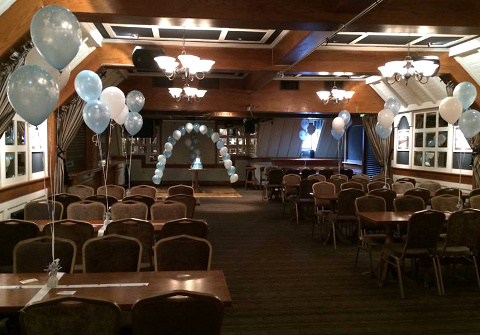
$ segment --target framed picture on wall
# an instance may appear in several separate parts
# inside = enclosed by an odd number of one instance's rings
[[[407,129],[401,129],[403,130],[398,130],[398,135],[397,150],[400,151],[408,151],[410,147],[410,131]]]

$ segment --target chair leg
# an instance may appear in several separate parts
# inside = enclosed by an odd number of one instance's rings
[[[444,295],[443,281],[442,276],[440,264],[440,262],[438,258],[438,256],[434,256],[432,259],[434,265],[435,275],[436,275],[437,287],[439,294],[440,295]]]
[[[478,265],[475,254],[473,257],[474,266],[476,274],[478,286],[479,286],[479,291],[480,289],[480,275]]]
[[[359,256],[359,252],[361,248],[361,242],[359,241],[357,245],[356,255],[354,267],[356,268],[357,266]]]
[[[333,221],[332,224],[332,230],[334,245],[334,247],[335,251],[337,249],[336,242],[336,228],[335,230],[336,224],[335,226],[335,221]]]
[[[295,203],[295,208],[296,220],[296,224],[299,225],[299,216],[298,205],[299,204]]]
[[[397,258],[395,258],[395,260],[397,268],[398,277],[400,289],[401,297],[403,299],[405,298],[404,294],[403,281],[403,272],[400,260]]]

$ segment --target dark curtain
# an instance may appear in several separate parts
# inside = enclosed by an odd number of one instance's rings
[[[375,130],[375,128],[377,121],[377,114],[366,114],[362,119],[363,124],[367,137],[371,144],[376,158],[381,168],[383,173],[388,175],[390,171],[391,161],[391,136],[384,140],[379,137]]]
[[[472,138],[468,140],[468,142],[473,152],[472,153],[472,161],[473,181],[473,189],[480,188],[480,154],[480,134],[477,134]]]

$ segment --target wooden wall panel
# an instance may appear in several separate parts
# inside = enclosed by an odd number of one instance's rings
[[[257,156],[260,157],[267,157],[268,150],[269,146],[269,139],[271,135],[271,133],[273,129],[273,121],[271,122],[264,122],[259,125],[259,135],[257,152]]]
[[[267,157],[279,157],[278,154],[281,141],[282,143],[283,135],[283,130],[285,122],[286,122],[290,121],[286,119],[275,119],[273,129],[271,135],[269,139],[269,148],[267,153]]]
[[[298,132],[299,130],[295,128],[296,123],[295,121],[297,120],[285,119],[282,136],[281,140],[279,144],[278,155],[278,157],[287,157],[288,155],[289,150],[291,142],[294,136],[298,136]]]
[[[301,141],[299,138],[298,133],[300,131],[301,127],[300,125],[301,121],[300,119],[295,119],[293,123],[293,120],[288,121],[286,122],[291,122],[295,125],[293,125],[293,129],[291,137],[290,145],[287,157],[291,157],[295,158],[299,157],[301,149]],[[298,129],[298,132],[295,131]]]

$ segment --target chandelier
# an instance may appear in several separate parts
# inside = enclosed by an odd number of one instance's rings
[[[196,88],[191,87],[187,84],[182,88],[169,88],[169,92],[174,99],[178,102],[180,102],[183,98],[187,99],[188,102],[194,101],[199,102],[201,97],[202,99],[208,90],[200,90]]]
[[[334,82],[333,88],[329,91],[320,91],[316,92],[321,101],[325,104],[329,104],[327,103],[332,102],[335,104],[346,103],[348,103],[355,93],[354,91],[347,91],[340,89],[338,89]]]
[[[168,79],[173,80],[177,75],[181,75],[184,79],[192,81],[196,78],[200,80],[204,78],[206,73],[210,71],[215,62],[212,60],[203,60],[196,56],[187,54],[185,48],[185,28],[183,34],[183,49],[181,54],[177,57],[179,61],[178,63],[174,57],[164,56],[159,56],[154,58],[160,68]],[[181,62],[181,66],[179,66]]]

